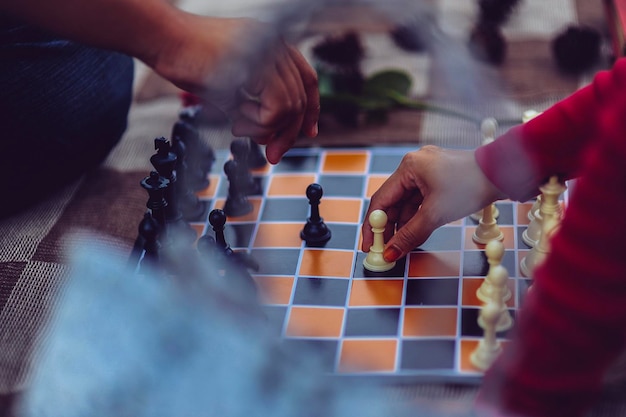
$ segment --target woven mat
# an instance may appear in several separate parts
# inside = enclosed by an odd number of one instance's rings
[[[138,223],[145,209],[146,195],[138,184],[151,168],[147,158],[154,153],[152,139],[169,135],[180,106],[176,89],[155,75],[145,71],[137,85],[137,99],[131,110],[129,128],[122,142],[112,153],[104,165],[37,206],[17,216],[0,221],[0,413],[10,405],[13,394],[28,387],[29,365],[37,359],[29,355],[36,343],[47,336],[42,324],[53,308],[59,287],[69,272],[63,251],[69,239],[81,239],[69,232],[79,229],[95,231],[106,244],[117,249],[120,254],[128,253],[136,236]],[[556,69],[550,53],[550,40],[569,23],[583,22],[605,30],[602,12],[598,0],[525,0],[504,30],[510,46],[507,60],[499,69],[472,63],[484,83],[476,84],[486,88],[468,97],[459,93],[457,80],[444,75],[443,60],[426,55],[413,59],[414,67],[407,67],[414,79],[413,91],[416,96],[431,99],[477,115],[492,116],[503,119],[519,117],[528,107],[541,111],[587,82],[588,78],[564,78]],[[383,125],[363,125],[356,129],[343,128],[330,120],[322,120],[319,139],[298,142],[300,146],[321,145],[367,145],[379,143],[431,143],[443,146],[477,146],[480,142],[479,130],[473,124],[429,113],[399,111],[392,114],[388,123]],[[375,71],[385,65],[396,67],[406,65],[406,57],[390,47],[384,28],[388,23],[364,13],[359,20],[351,13],[335,13],[318,23],[317,31],[335,31],[339,25],[355,21],[366,27],[367,71]],[[437,0],[437,18],[450,37],[461,42],[476,12],[475,1]],[[445,399],[466,405],[473,397],[474,389],[426,385],[394,390],[399,397]],[[626,404],[616,393],[623,389],[607,389],[606,398],[593,413],[594,417],[626,415]],[[225,148],[231,139],[227,126],[206,127],[204,138],[216,148]]]

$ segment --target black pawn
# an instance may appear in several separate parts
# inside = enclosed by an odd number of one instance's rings
[[[188,221],[197,221],[205,217],[207,205],[201,201],[194,192],[193,188],[189,186],[189,179],[188,175],[190,171],[186,161],[187,159],[187,151],[186,146],[180,139],[172,139],[171,151],[177,156],[177,163],[175,168],[177,180],[176,195],[178,202],[179,209],[184,219]],[[208,187],[208,179],[206,185]]]
[[[227,217],[225,211],[218,209],[213,209],[209,215],[209,221],[215,233],[215,237],[214,242],[209,241],[201,244],[205,246],[206,251],[213,246],[216,247],[232,261],[237,265],[248,269],[259,270],[259,265],[255,260],[246,253],[233,251],[230,246],[226,241],[224,231]]]
[[[306,194],[311,207],[310,214],[304,227],[300,234],[301,238],[305,241],[307,246],[314,247],[320,247],[325,245],[331,238],[331,231],[324,222],[322,217],[320,217],[319,206],[323,193],[321,185],[315,183],[307,186]]]
[[[199,191],[205,189],[209,186],[209,175],[212,169],[212,166],[216,158],[213,149],[202,141],[198,130],[193,124],[181,119],[174,124],[172,131],[172,140],[179,140],[184,143],[187,151],[187,155],[186,162],[189,175],[187,175],[188,186],[195,191]]]
[[[230,256],[233,252],[229,245],[226,241],[224,232],[227,215],[223,210],[219,209],[215,209],[210,212],[208,219],[209,223],[211,224],[212,228],[215,233],[215,244],[225,255]]]
[[[199,252],[205,254],[209,255],[213,255],[217,250],[217,246],[215,238],[209,235],[203,235],[198,239],[197,244],[197,248]]]
[[[229,182],[228,193],[223,210],[227,216],[234,217],[242,216],[252,212],[253,207],[247,197],[247,188],[248,184],[245,178],[243,178],[238,167],[238,163],[234,160],[228,160],[224,166],[224,170]]]
[[[212,261],[223,262],[224,276],[234,279],[241,285],[240,289],[256,296],[256,284],[247,269],[259,270],[259,265],[248,254],[241,252],[235,252],[226,241],[224,231],[227,217],[223,210],[217,209],[213,209],[209,215],[209,221],[215,233],[215,239],[205,235],[200,239],[198,248],[200,252],[206,254]]]
[[[244,139],[236,139],[231,142],[230,150],[233,158],[237,163],[238,174],[240,177],[241,183],[243,184],[248,195],[262,195],[262,186],[259,178],[255,178],[250,171],[250,167],[248,163],[248,159],[250,152],[250,144],[248,140]]]
[[[249,146],[250,148],[247,159],[248,165],[251,169],[259,169],[267,165],[267,160],[265,156],[262,148],[259,144],[252,140],[249,140]]]

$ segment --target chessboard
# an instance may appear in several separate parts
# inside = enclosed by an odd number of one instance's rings
[[[274,332],[293,348],[311,349],[322,357],[326,372],[343,377],[381,378],[386,381],[461,382],[479,382],[482,374],[470,361],[470,355],[484,335],[477,321],[482,304],[475,294],[489,270],[484,245],[475,243],[472,238],[478,222],[468,217],[438,228],[423,245],[413,250],[390,271],[382,273],[369,272],[362,267],[366,254],[361,251],[361,227],[371,196],[395,169],[405,154],[418,148],[396,146],[392,147],[298,148],[290,150],[277,165],[265,165],[250,172],[260,188],[258,194],[247,196],[251,207],[247,214],[227,217],[223,237],[233,251],[246,254],[256,262],[256,269],[251,272],[263,309]],[[509,273],[508,287],[512,295],[506,304],[513,319],[531,282],[520,272],[520,262],[531,250],[521,238],[529,223],[528,212],[534,202],[498,201],[495,205],[499,213],[497,222],[504,235],[502,264]],[[196,193],[206,210],[201,216],[189,222],[198,237],[217,236],[207,214],[225,207],[230,187],[228,178],[217,170],[233,158],[230,152],[215,153],[214,170],[210,173],[208,186]],[[310,202],[306,195],[306,188],[313,183],[321,185],[323,192],[319,205],[320,215],[333,235],[323,247],[307,247],[300,234],[310,214]],[[505,350],[509,331],[496,333]]]

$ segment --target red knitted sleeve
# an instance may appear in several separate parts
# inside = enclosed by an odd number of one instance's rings
[[[622,86],[626,81],[626,59],[619,60],[612,70],[600,72],[595,78],[593,83],[558,103],[527,123],[514,128],[490,144],[476,149],[476,160],[489,179],[502,191],[514,200],[524,201],[538,194],[538,187],[553,175],[571,178],[578,175],[585,147],[593,140],[600,127],[601,113],[607,108],[614,107],[616,98],[626,93]]]
[[[479,405],[488,405],[500,410],[496,415],[571,417],[582,416],[599,392],[604,372],[625,346],[626,340],[626,221],[626,81],[626,62],[620,62],[612,72],[604,73],[595,80],[593,85],[547,112],[530,126],[518,130],[518,137],[509,140],[518,144],[537,172],[525,177],[527,194],[540,178],[550,174],[552,169],[562,169],[566,175],[580,174],[560,228],[551,241],[551,251],[545,262],[535,270],[533,285],[518,316],[513,341],[486,375],[479,399]],[[568,123],[574,115],[587,118],[591,114],[595,120],[576,121],[579,131],[573,132]],[[491,175],[498,171],[486,161],[491,160],[489,149],[479,160]],[[547,138],[543,133],[554,132],[554,144],[543,146],[539,143]],[[574,141],[563,137],[557,126],[558,121],[566,134],[574,133]],[[499,183],[505,191],[512,182]],[[588,105],[593,109],[590,114],[584,108]],[[565,149],[562,158],[557,147]]]

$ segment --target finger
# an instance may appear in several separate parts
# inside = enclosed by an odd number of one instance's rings
[[[426,241],[426,240],[439,225],[432,221],[430,214],[429,207],[423,205],[415,214],[403,227],[399,228],[396,232],[388,241],[385,247],[383,254],[384,259],[388,262],[392,262],[404,256],[414,248],[419,246]]]
[[[366,213],[362,227],[362,251],[369,251],[372,241],[373,236],[369,222],[369,216],[371,212],[378,209],[382,210],[387,214],[389,223],[396,223],[399,213],[395,207],[401,204],[404,199],[411,195],[412,191],[403,185],[402,174],[398,169],[391,175],[371,197],[370,204]]]
[[[232,120],[231,130],[232,134],[236,137],[243,137],[247,136],[252,137],[268,137],[273,135],[277,132],[271,128],[260,126],[248,119],[244,117],[240,117]]]
[[[283,50],[283,53],[277,52],[278,56],[264,72],[263,85],[259,97],[260,102],[246,101],[240,106],[241,113],[255,123],[261,126],[278,129],[287,121],[292,122],[289,118],[304,111],[306,99],[302,82],[296,77],[297,69]]]
[[[306,106],[302,129],[303,133],[309,137],[316,137],[318,133],[318,124],[320,112],[320,100],[317,75],[313,68],[308,63],[302,54],[295,47],[288,46],[289,53],[299,72],[305,92],[306,98]]]
[[[303,117],[301,115],[290,127],[285,130],[280,132],[269,141],[266,147],[266,156],[269,161],[274,164],[279,162],[283,155],[294,145],[299,133]]]

